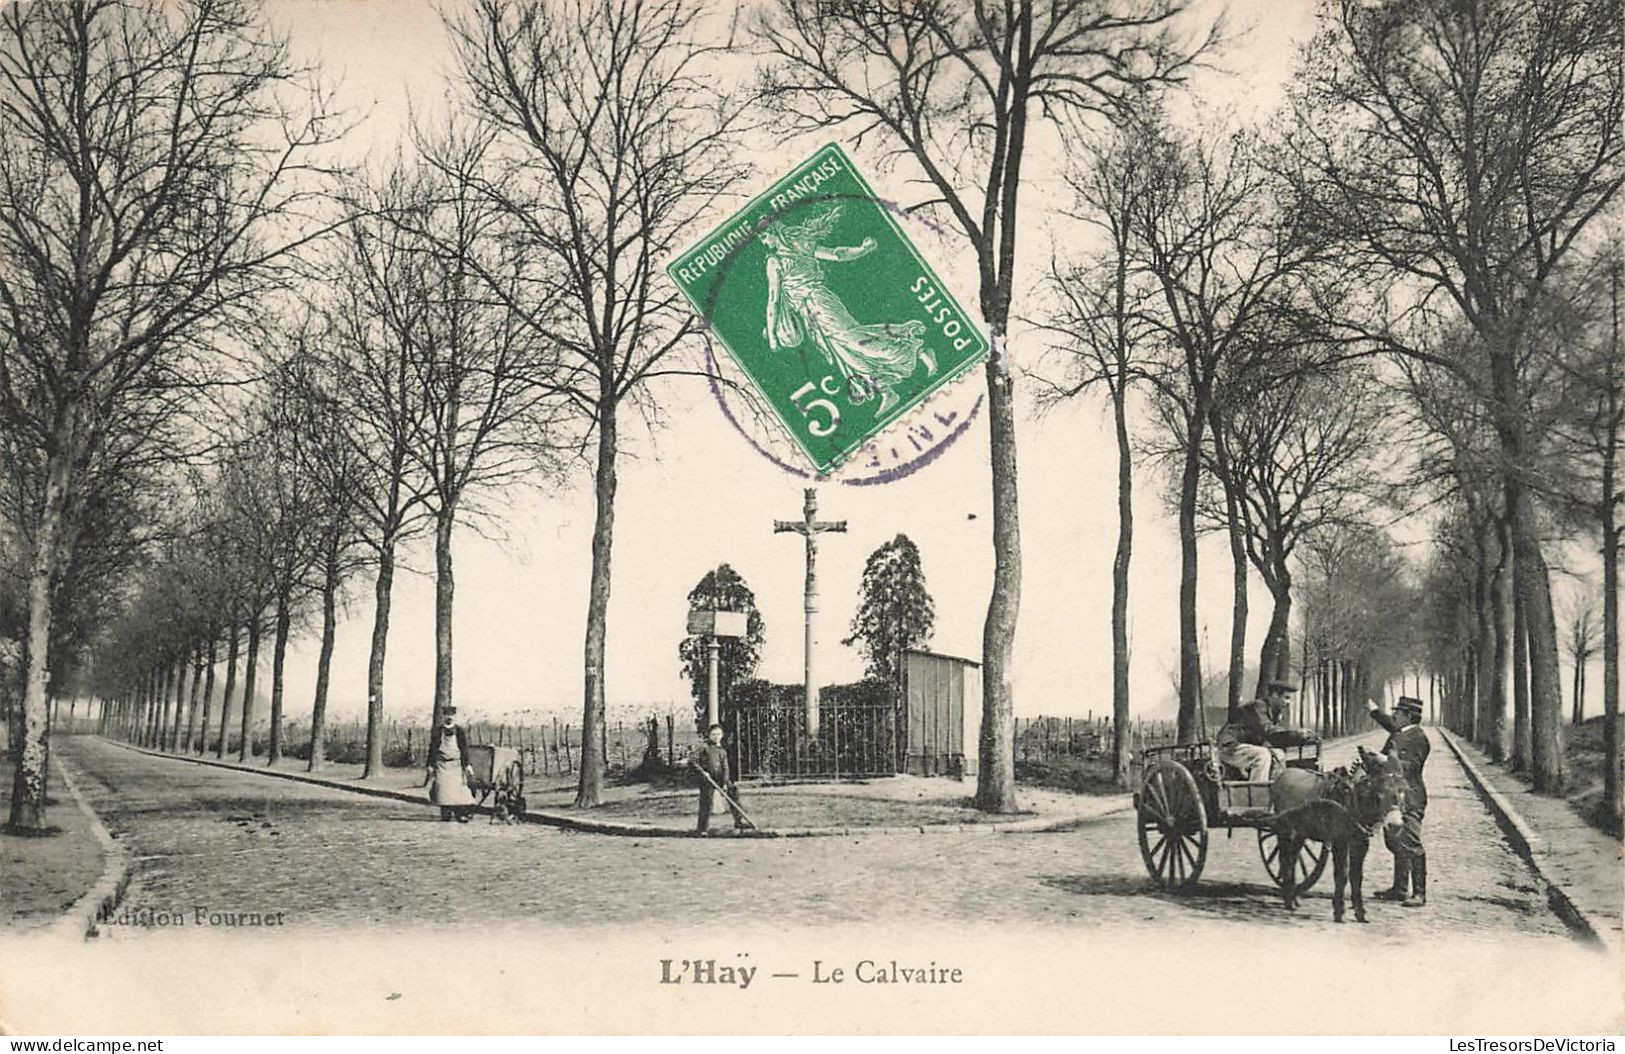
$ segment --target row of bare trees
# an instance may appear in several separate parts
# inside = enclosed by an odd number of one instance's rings
[[[8,149],[3,256],[4,327],[7,463],[37,467],[36,497],[21,493],[6,519],[18,538],[7,554],[30,553],[25,678],[12,823],[43,823],[44,656],[65,565],[91,520],[77,508],[101,493],[95,469],[113,447],[108,421],[169,469],[168,490],[185,495],[116,595],[123,617],[104,619],[95,679],[124,727],[172,748],[198,743],[177,729],[186,668],[207,716],[215,667],[225,653],[225,706],[233,701],[239,652],[244,659],[239,750],[246,755],[262,639],[271,643],[270,762],[279,757],[286,647],[308,605],[320,612],[322,641],[312,718],[324,717],[338,598],[354,571],[374,571],[374,630],[369,672],[369,775],[380,765],[384,662],[397,548],[432,526],[436,590],[435,716],[452,698],[453,531],[516,479],[554,485],[577,458],[592,463],[597,504],[584,658],[584,728],[600,727],[617,459],[627,411],[659,416],[650,385],[683,369],[672,354],[696,327],[656,269],[739,173],[737,102],[710,89],[704,66],[724,46],[701,25],[701,6],[676,0],[551,3],[492,0],[447,17],[461,81],[445,125],[413,130],[411,148],[391,167],[348,173],[312,161],[341,131],[322,94],[250,3],[204,0],[160,11],[112,1],[8,7],[0,83]],[[188,451],[165,441],[169,414],[185,434],[214,434],[213,451]],[[592,764],[581,773],[581,804],[596,804],[604,773]]]
[[[447,18],[460,75],[453,128],[431,136],[420,130],[401,170],[360,184],[341,179],[345,215],[330,221],[349,264],[329,286],[362,302],[320,307],[277,345],[309,341],[330,353],[347,344],[383,414],[351,466],[369,481],[382,466],[383,489],[358,487],[370,526],[355,547],[377,568],[375,648],[368,692],[374,725],[382,703],[381,669],[393,548],[422,523],[436,526],[437,710],[451,695],[452,525],[480,482],[576,451],[592,463],[597,508],[583,665],[584,729],[602,722],[605,613],[610,592],[616,464],[625,411],[659,414],[648,383],[683,369],[671,356],[695,328],[655,269],[740,174],[741,98],[711,90],[714,60],[734,42],[730,31],[682,0],[591,0],[561,5],[522,0],[484,0]],[[983,307],[999,348],[988,366],[997,564],[984,641],[987,715],[978,799],[986,809],[1014,809],[1009,674],[1020,582],[1013,374],[1005,340],[1015,295],[1023,163],[1037,125],[1070,130],[1078,118],[1136,106],[1139,92],[1179,82],[1213,35],[1177,26],[1183,4],[1155,0],[1118,7],[1089,1],[966,9],[912,2],[818,5],[786,0],[749,29],[771,54],[755,101],[798,128],[840,126],[891,151],[924,180],[976,254]],[[211,270],[145,286],[189,299],[142,348],[191,349],[206,383],[226,380],[211,355],[311,235],[306,195],[331,190],[298,160],[337,132],[316,94],[301,95],[283,43],[261,28],[248,4],[197,3],[164,15],[109,2],[11,8],[10,89],[20,98],[48,96],[77,70],[129,90],[142,120],[119,122],[95,90],[63,102],[62,121],[84,119],[77,145],[111,167],[105,178],[144,203],[153,180],[165,194],[164,165],[193,165],[199,183],[221,174],[242,214],[219,210],[218,253],[176,253],[189,269],[210,258]],[[306,565],[286,537],[264,550],[265,580],[237,577],[239,607],[161,654],[153,670],[221,644],[229,656],[243,634],[251,665],[262,634],[272,635],[273,714],[281,703],[279,665],[302,590],[329,597],[344,576],[346,545],[317,528]],[[70,214],[41,237],[74,230],[73,209],[102,210],[109,199],[67,147],[50,159]],[[197,233],[175,210],[129,226],[118,204],[87,222],[144,238],[186,239]],[[43,714],[43,629],[30,635],[27,715]],[[28,612],[48,623],[54,564],[39,556]],[[225,493],[237,458],[229,454],[202,471],[201,491]],[[74,459],[57,459],[56,511],[41,521],[60,531]],[[198,122],[196,145],[148,120],[167,111]],[[29,100],[8,130],[49,142],[59,120],[28,124]],[[223,121],[191,92],[203,78],[231,111]],[[30,715],[20,772],[38,772],[32,749],[44,732]],[[215,68],[164,67],[173,55],[210,54],[219,51]],[[315,265],[301,253],[302,277],[332,278],[330,242]],[[329,386],[346,426],[355,420],[349,382]],[[594,804],[603,773],[586,766],[578,800]],[[289,134],[282,154],[262,149],[261,125]],[[19,343],[40,317],[17,311],[7,337]],[[494,356],[500,371],[459,359],[468,344]],[[256,424],[227,445],[276,443]],[[497,438],[507,421],[527,421],[523,442]],[[61,70],[42,73],[46,44],[60,45]],[[117,321],[90,303],[90,322],[118,330]],[[140,129],[141,143],[114,142],[115,127]]]
[[[1493,519],[1498,572],[1513,591],[1528,672],[1530,765],[1542,789],[1561,784],[1556,635],[1548,576],[1549,520],[1594,508],[1603,526],[1606,597],[1613,598],[1618,400],[1613,367],[1549,349],[1550,322],[1578,301],[1580,259],[1619,189],[1619,0],[1429,0],[1400,7],[1337,0],[1325,6],[1277,131],[1182,131],[1163,105],[1224,36],[1176,0],[778,1],[744,28],[687,0],[482,0],[445,16],[457,79],[446,121],[416,128],[395,163],[339,173],[323,152],[344,130],[321,91],[246,0],[197,0],[157,9],[118,0],[13,5],[0,14],[0,131],[11,148],[0,162],[0,422],[17,494],[5,517],[25,646],[14,824],[42,824],[46,678],[58,624],[72,610],[82,639],[109,629],[95,669],[105,692],[177,741],[184,669],[208,681],[223,649],[229,700],[240,650],[249,711],[262,637],[271,637],[271,757],[279,753],[283,655],[303,612],[318,610],[324,639],[312,723],[321,720],[337,598],[352,572],[372,570],[375,626],[369,672],[369,773],[377,768],[390,597],[399,548],[433,527],[436,603],[435,715],[453,698],[454,532],[520,479],[552,487],[578,461],[591,468],[596,504],[582,670],[584,735],[601,728],[618,462],[632,414],[652,421],[698,327],[657,270],[738,185],[745,125],[759,112],[789,131],[839,130],[888,160],[972,256],[994,350],[986,367],[995,562],[984,632],[980,808],[1014,810],[1011,668],[1022,584],[1012,321],[1023,317],[1034,143],[1074,158],[1075,216],[1101,229],[1101,252],[1052,267],[1045,323],[1074,361],[1053,383],[1058,396],[1102,383],[1112,399],[1120,456],[1120,538],[1113,572],[1114,728],[1128,727],[1128,597],[1134,444],[1171,467],[1181,547],[1179,731],[1195,736],[1202,671],[1196,607],[1199,533],[1217,529],[1229,542],[1234,603],[1228,702],[1239,703],[1246,661],[1247,581],[1258,574],[1274,602],[1258,676],[1287,671],[1295,578],[1370,522],[1383,455],[1377,438],[1392,397],[1420,423],[1466,418],[1471,442],[1417,467],[1424,480]],[[79,540],[130,537],[121,621],[74,583]],[[1592,437],[1603,495],[1545,478],[1583,434]],[[716,74],[747,35],[761,56],[754,93],[718,89]],[[1591,415],[1547,412],[1556,387],[1607,395]],[[145,518],[136,507],[160,474],[184,515]],[[1317,649],[1378,648],[1318,616]],[[581,772],[578,803],[596,804],[604,775],[595,757]],[[1132,436],[1136,406],[1157,426]]]
[[[1312,605],[1303,620],[1304,667],[1352,661],[1372,683],[1422,663],[1472,698],[1445,711],[1499,758],[1503,715],[1511,713],[1513,757],[1543,791],[1562,787],[1561,700],[1548,549],[1575,535],[1600,538],[1610,807],[1618,815],[1617,618],[1619,348],[1605,276],[1618,267],[1598,249],[1622,179],[1619,3],[1483,0],[1375,6],[1340,0],[1325,7],[1274,131],[1229,130],[1223,115],[1205,115],[1192,134],[1151,107],[1118,117],[1116,136],[1098,142],[1069,173],[1075,217],[1099,231],[1093,254],[1055,261],[1048,280],[1059,307],[1045,322],[1058,355],[1044,394],[1058,400],[1101,386],[1112,406],[1119,452],[1119,542],[1113,576],[1114,713],[1120,726],[1128,711],[1127,571],[1132,550],[1132,458],[1136,451],[1168,460],[1181,541],[1179,732],[1195,736],[1201,664],[1196,631],[1197,537],[1204,528],[1224,531],[1230,543],[1234,604],[1229,659],[1231,708],[1241,693],[1250,571],[1268,586],[1274,608],[1258,662],[1260,680],[1288,671],[1294,567],[1310,575]],[[1439,598],[1440,574],[1430,573],[1426,599],[1383,579],[1414,574],[1371,526],[1380,513],[1421,514],[1446,501],[1435,567],[1463,565],[1470,596],[1454,607]],[[1424,655],[1393,632],[1419,606],[1471,625],[1470,648]],[[1136,436],[1129,426],[1132,407],[1149,408],[1156,426]],[[1391,606],[1371,613],[1355,584]]]

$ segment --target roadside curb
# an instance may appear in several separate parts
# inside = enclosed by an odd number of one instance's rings
[[[1132,803],[1125,800],[1085,816],[1035,818],[1015,821],[978,824],[922,824],[918,825],[784,828],[747,831],[713,837],[742,839],[833,837],[867,835],[997,833],[1053,833],[1070,830],[1096,819],[1132,809]],[[238,763],[151,750],[103,737],[104,741],[125,749],[154,757],[185,762],[427,806],[425,795],[266,768],[251,768]],[[594,820],[549,811],[526,810],[522,821],[584,833],[624,837],[663,838],[703,838],[691,828],[667,827],[607,820]],[[477,812],[488,816],[493,810],[482,806]]]
[[[1453,735],[1440,726],[1435,728],[1484,800],[1514,850],[1534,871],[1546,889],[1548,902],[1552,910],[1580,939],[1612,954],[1619,954],[1620,950],[1608,929],[1595,926],[1559,883],[1551,877],[1550,868],[1542,866],[1547,854],[1545,841],[1528,823],[1505,796],[1490,783],[1460,748]]]
[[[99,921],[113,912],[121,901],[130,880],[132,861],[122,845],[113,837],[79,789],[66,765],[58,757],[52,757],[53,762],[64,785],[89,822],[94,837],[102,851],[104,860],[102,873],[95,884],[73,904],[50,930],[58,936],[84,940],[98,935]]]

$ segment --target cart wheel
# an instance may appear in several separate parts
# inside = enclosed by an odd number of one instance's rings
[[[1152,879],[1162,890],[1187,891],[1194,887],[1204,866],[1209,837],[1204,806],[1195,780],[1185,767],[1165,758],[1156,762],[1147,773],[1138,800],[1138,837],[1143,860]]]
[[[1327,864],[1328,852],[1325,843],[1306,840],[1301,846],[1292,871],[1297,877],[1296,893],[1306,892],[1320,878]],[[1279,842],[1274,831],[1266,828],[1259,828],[1258,833],[1259,849],[1265,868],[1271,879],[1278,887],[1285,888],[1287,877],[1280,858]]]

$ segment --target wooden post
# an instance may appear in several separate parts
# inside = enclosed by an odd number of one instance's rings
[[[668,767],[675,767],[674,742],[674,731],[675,721],[674,716],[669,711],[666,717],[667,761]]]
[[[563,748],[567,767],[567,771],[574,772],[574,767],[573,756],[571,752],[570,737],[570,725],[566,723],[563,730]]]

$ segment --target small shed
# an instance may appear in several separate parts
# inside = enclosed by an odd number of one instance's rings
[[[965,658],[912,649],[905,653],[905,732],[901,751],[904,771],[913,775],[974,775],[977,769],[978,745],[982,703],[982,689],[979,663]]]

